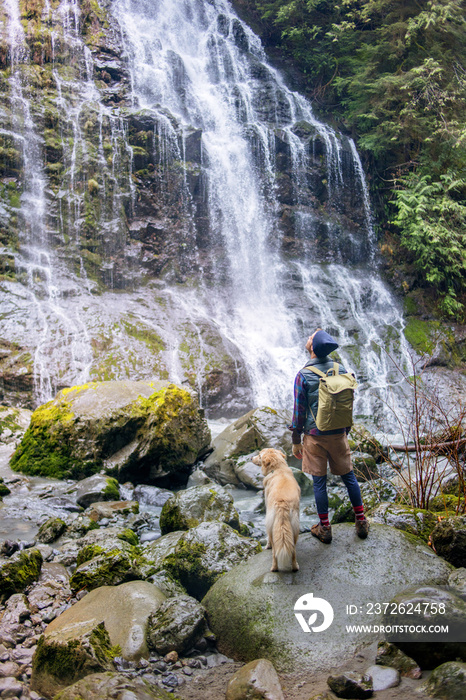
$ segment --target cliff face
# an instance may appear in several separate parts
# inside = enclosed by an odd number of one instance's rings
[[[360,165],[351,144],[314,118],[309,104],[288,89],[267,62],[258,41],[225,2],[194,4],[183,13],[162,2],[157,15],[141,0],[135,2],[11,0],[0,5],[2,32],[0,36],[0,295],[2,306],[0,341],[1,401],[33,406],[51,397],[60,387],[92,379],[165,377],[188,382],[199,391],[203,405],[220,413],[237,413],[258,401],[257,388],[272,368],[284,388],[296,366],[284,374],[270,350],[294,346],[302,319],[293,316],[287,329],[277,318],[277,299],[284,299],[283,311],[299,305],[303,282],[297,285],[289,260],[362,263],[371,257],[370,224]],[[267,338],[268,329],[251,337],[254,320],[244,318],[251,307],[265,324],[268,312],[281,329]],[[270,397],[283,404],[283,389]],[[281,273],[292,282],[284,292]],[[293,299],[284,298],[294,286]]]

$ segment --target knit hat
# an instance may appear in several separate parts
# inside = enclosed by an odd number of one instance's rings
[[[312,344],[313,351],[317,357],[324,357],[339,347],[333,337],[323,330],[319,330],[314,336]]]

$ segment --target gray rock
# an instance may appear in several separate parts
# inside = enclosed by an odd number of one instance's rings
[[[196,599],[186,595],[171,598],[162,603],[160,607],[149,616],[147,632],[147,642],[149,649],[164,655],[171,651],[177,651],[180,655],[189,650],[203,635],[207,626],[204,609]]]
[[[399,671],[391,667],[380,665],[374,665],[365,670],[365,675],[369,675],[372,679],[373,691],[375,692],[398,686],[400,684],[401,678]]]
[[[217,521],[226,523],[238,531],[240,528],[239,517],[233,503],[233,497],[221,486],[217,484],[201,485],[180,491],[167,500],[162,509],[160,517],[160,527],[163,535],[173,531],[186,530],[196,526],[203,522]]]
[[[382,503],[370,512],[370,521],[376,523],[383,523],[412,534],[422,539],[427,542],[429,536],[437,523],[437,519],[436,515],[426,510],[415,508],[408,506],[391,503]]]
[[[330,670],[338,658],[340,663],[352,659],[359,646],[374,642],[373,635],[360,631],[348,636],[345,625],[352,622],[345,611],[348,603],[364,608],[367,602],[389,601],[400,590],[412,584],[444,584],[452,568],[423,544],[414,542],[405,533],[390,527],[373,524],[367,540],[359,540],[351,524],[338,524],[333,529],[333,543],[329,546],[321,543],[309,534],[301,535],[298,544],[299,572],[284,574],[270,572],[271,555],[269,551],[261,552],[220,577],[201,602],[207,610],[209,627],[216,636],[219,650],[237,660],[249,662],[266,653],[278,671],[299,670],[312,672],[318,669]],[[299,597],[311,592],[324,599],[333,607],[334,617],[330,627],[322,635],[305,634],[295,616],[294,607]],[[371,616],[371,623],[382,624],[382,618],[381,614]],[[316,624],[321,624],[322,616],[320,612]],[[225,613],[225,601],[228,601],[228,614]],[[342,587],[348,593],[342,597]]]
[[[362,698],[370,698],[373,694],[373,688],[371,676],[363,675],[351,671],[338,675],[332,675],[326,680],[331,689],[338,697],[343,698],[355,699]]]
[[[204,468],[206,474],[222,484],[239,484],[239,479],[235,472],[235,466],[238,458],[252,453],[265,447],[272,447],[283,450],[287,454],[291,453],[291,433],[288,428],[289,420],[289,414],[265,407],[252,410],[240,418],[218,435],[213,441],[214,451],[205,461]]]
[[[97,522],[104,519],[111,519],[117,515],[122,515],[137,514],[139,511],[139,505],[137,501],[119,501],[95,502],[87,509],[85,514],[92,520]]]
[[[436,552],[456,567],[466,567],[466,516],[457,516],[459,517],[448,518],[438,522],[432,532],[432,542]]]
[[[451,573],[448,579],[448,585],[455,589],[454,592],[459,595],[466,596],[466,568],[462,567],[457,569]]]
[[[390,667],[399,671],[402,676],[417,679],[421,677],[422,673],[420,666],[412,659],[403,652],[395,645],[385,641],[383,641],[378,644],[376,660],[376,663],[386,667]]]
[[[244,458],[239,458],[234,466],[235,473],[240,482],[249,487],[259,490],[263,489],[263,476],[260,467],[252,462],[248,456]]]
[[[120,673],[108,672],[104,673],[95,673],[87,676],[59,693],[53,700],[113,700],[117,697],[121,700],[178,700],[175,696],[169,694],[164,690],[154,685],[146,683],[142,678],[129,678],[126,674]]]
[[[464,700],[465,696],[466,680],[466,663],[451,661],[443,664],[434,669],[426,683],[422,686],[421,690],[429,696],[435,698],[439,698],[443,700]]]
[[[10,677],[6,677],[4,678],[0,678],[0,697],[5,698],[19,698],[23,693],[26,687],[18,679]]]
[[[110,501],[119,499],[119,491],[118,482],[114,479],[104,475],[96,474],[80,481],[76,485],[76,501],[81,507],[86,508],[95,502]]]
[[[58,539],[63,532],[65,531],[66,527],[66,523],[60,518],[54,518],[50,518],[41,526],[37,535],[37,539],[41,542],[47,544],[51,543]]]
[[[141,504],[161,507],[173,495],[171,491],[154,486],[140,484],[135,487],[133,494],[133,498]]]
[[[354,471],[358,481],[366,482],[379,477],[375,459],[372,455],[362,452],[357,451],[351,453],[351,459]]]
[[[284,697],[278,676],[271,662],[266,659],[257,659],[247,664],[237,671],[230,680],[227,687],[226,696],[226,700],[244,700],[244,698],[252,698],[259,700],[284,700]]]

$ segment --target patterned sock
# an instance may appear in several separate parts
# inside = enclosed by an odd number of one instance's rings
[[[365,520],[364,510],[364,506],[362,505],[360,506],[355,506],[353,507],[356,519],[356,520],[361,521]]]
[[[318,514],[319,516],[321,525],[325,527],[330,527],[330,521],[329,523],[328,513],[323,513],[325,514]]]

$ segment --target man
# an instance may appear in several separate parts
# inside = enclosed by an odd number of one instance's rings
[[[318,406],[319,376],[307,368],[311,366],[325,373],[333,367],[333,360],[327,355],[339,347],[332,337],[322,329],[318,329],[309,337],[305,347],[310,354],[311,359],[297,374],[294,386],[294,409],[292,423],[290,427],[292,431],[293,455],[303,461],[302,467],[303,471],[312,475],[314,486],[315,499],[320,522],[311,528],[311,534],[328,545],[332,540],[332,532],[328,516],[327,473],[327,460],[332,474],[340,475],[345,485],[355,513],[357,535],[362,539],[367,538],[369,525],[364,513],[360,489],[352,468],[347,433],[350,427],[327,431],[318,431],[315,421]],[[339,373],[346,373],[344,367],[339,364]],[[304,440],[301,445],[301,434]]]

